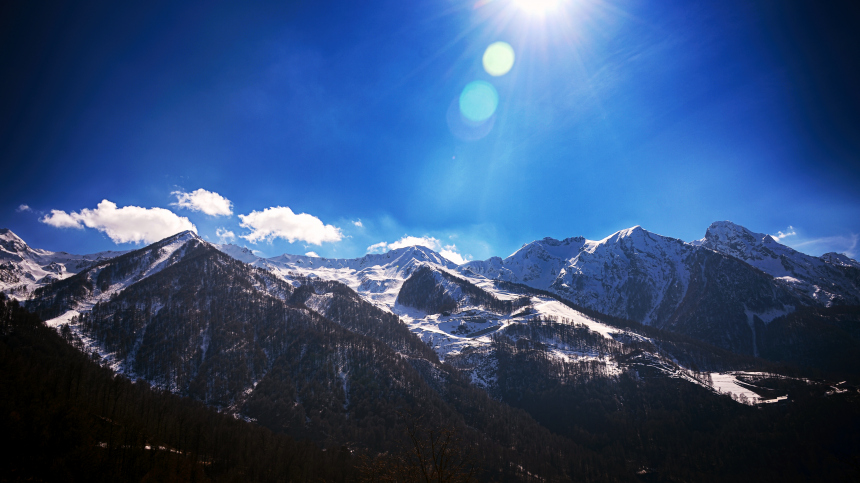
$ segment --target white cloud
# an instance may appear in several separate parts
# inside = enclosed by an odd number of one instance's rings
[[[72,228],[83,229],[84,226],[81,220],[76,217],[74,213],[72,215],[60,210],[51,210],[51,214],[43,216],[40,220],[42,222],[58,228]]]
[[[319,258],[320,256],[316,253],[312,251],[310,251],[305,253],[305,256],[314,257]]]
[[[444,247],[444,249],[439,252],[443,257],[457,264],[457,265],[461,265],[467,262],[472,258],[468,255],[464,257],[458,252],[455,245],[451,244]]]
[[[225,228],[216,228],[216,234],[221,244],[228,243],[236,239],[235,233]]]
[[[405,235],[404,237],[392,243],[380,242],[372,245],[367,248],[367,253],[384,253],[390,250],[411,246],[423,246],[431,249],[437,252],[445,258],[459,265],[468,261],[471,257],[463,257],[458,251],[454,244],[443,246],[441,242],[436,238],[427,236],[419,237]]]
[[[772,236],[775,240],[779,241],[787,237],[794,236],[798,235],[797,234],[793,226],[789,226],[786,230],[785,232],[782,231],[778,231],[776,235],[772,235]]]
[[[232,202],[219,194],[201,188],[189,193],[179,191],[175,191],[170,194],[177,196],[177,202],[170,204],[181,208],[185,208],[193,211],[202,212],[207,215],[214,216],[228,216],[232,215]]]
[[[385,242],[379,242],[368,247],[367,249],[367,253],[383,253],[387,251],[387,246],[389,245]]]
[[[405,235],[400,239],[392,243],[380,242],[372,245],[367,248],[367,253],[384,253],[390,250],[411,246],[423,246],[431,249],[435,251],[440,251],[442,246],[439,240],[433,237],[417,237]]]
[[[318,218],[307,213],[295,214],[290,208],[277,206],[265,209],[261,212],[254,211],[247,215],[238,215],[242,222],[241,226],[252,230],[250,234],[240,236],[253,243],[263,240],[271,241],[276,238],[283,238],[291,243],[298,240],[319,246],[324,242],[333,242],[340,241],[343,237],[341,230],[333,225],[326,225]]]
[[[357,227],[363,227],[363,224],[360,219],[358,220],[353,222],[353,224]]]
[[[32,211],[32,209],[26,204],[21,204],[16,210],[17,212]]]
[[[60,228],[81,228],[85,227],[93,228],[105,233],[116,243],[143,242],[148,244],[186,230],[197,231],[195,226],[185,217],[181,217],[170,211],[162,208],[146,208],[134,206],[126,206],[118,209],[115,203],[104,200],[98,204],[96,209],[84,209],[77,213],[69,213],[59,210],[51,210],[50,214],[40,218],[41,222]]]
[[[405,236],[398,240],[388,245],[388,249],[391,250],[411,246],[424,246],[438,252],[441,248],[441,244],[438,239],[431,237],[423,237]]]

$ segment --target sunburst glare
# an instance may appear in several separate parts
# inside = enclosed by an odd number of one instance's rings
[[[514,4],[522,10],[530,14],[546,14],[557,8],[564,0],[512,0]]]

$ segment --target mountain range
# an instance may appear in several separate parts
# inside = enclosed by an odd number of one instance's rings
[[[243,246],[212,244],[187,231],[136,250],[79,256],[33,249],[8,229],[0,232],[0,288],[55,328],[69,343],[116,371],[292,436],[330,445],[348,444],[389,452],[403,426],[395,416],[406,410],[431,415],[435,424],[457,428],[485,453],[485,467],[499,468],[498,478],[520,475],[527,467],[561,480],[571,477],[565,464],[545,466],[553,452],[535,442],[551,440],[575,453],[578,444],[583,422],[561,403],[586,404],[577,387],[615,387],[598,397],[623,405],[622,399],[677,390],[709,404],[726,394],[750,406],[785,401],[788,381],[847,392],[831,378],[860,376],[860,263],[841,254],[811,257],[730,222],[712,223],[702,240],[687,242],[654,234],[636,226],[600,240],[547,238],[529,243],[509,257],[455,264],[427,247],[412,246],[354,259],[332,259],[288,254],[262,259]],[[809,370],[831,375],[826,381],[811,383]]]
[[[814,310],[823,317],[860,305],[860,263],[842,254],[830,253],[815,258],[782,245],[771,236],[753,232],[730,222],[713,222],[701,240],[687,242],[655,234],[636,226],[595,242],[581,237],[558,240],[547,238],[528,243],[508,257],[468,262],[459,266],[425,246],[412,246],[354,259],[333,259],[287,254],[270,258],[259,258],[246,248],[228,244],[211,246],[233,258],[290,283],[298,276],[340,281],[373,305],[400,316],[417,335],[443,352],[457,350],[463,343],[454,339],[448,327],[460,321],[438,319],[397,302],[401,287],[417,268],[426,266],[441,274],[454,274],[504,299],[517,296],[498,289],[498,282],[510,282],[549,292],[574,305],[603,314],[686,335],[733,352],[767,357],[774,352],[774,332],[792,313]],[[127,252],[106,252],[80,256],[34,249],[7,229],[0,232],[0,276],[3,291],[27,300],[40,288]],[[97,289],[79,302],[85,308],[158,271],[180,255],[173,253],[189,240],[209,245],[189,231],[152,246],[157,253],[104,290]],[[534,312],[573,317],[548,310]],[[495,317],[501,327],[504,318]]]

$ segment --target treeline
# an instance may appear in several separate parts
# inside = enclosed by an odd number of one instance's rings
[[[445,271],[437,271],[425,265],[416,270],[412,274],[403,284],[397,298],[397,303],[410,307],[416,308],[430,314],[446,312],[455,312],[466,306],[479,306],[494,313],[503,314],[510,314],[516,310],[530,305],[530,297],[521,297],[514,300],[501,300],[467,280],[455,276]],[[457,298],[452,295],[452,284],[459,292]]]
[[[1,481],[261,481],[354,481],[358,474],[355,468],[356,459],[347,448],[335,447],[324,450],[309,442],[300,443],[287,436],[215,411],[201,403],[153,388],[143,381],[133,382],[94,362],[85,354],[73,349],[59,335],[13,301],[1,300],[0,305],[0,433],[8,443],[0,455]]]

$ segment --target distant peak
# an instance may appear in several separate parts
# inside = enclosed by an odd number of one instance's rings
[[[0,228],[0,238],[2,238],[7,240],[24,241],[9,229],[7,228]]]
[[[752,234],[751,230],[744,227],[733,222],[725,220],[727,221],[717,221],[712,223],[708,228],[706,232],[707,233],[711,232],[716,233],[747,233]]]
[[[19,237],[13,232],[8,229],[4,228],[0,230],[0,241],[7,243],[22,245],[27,248],[28,246],[24,240]]]
[[[634,236],[639,236],[648,232],[639,225],[634,226],[626,229],[620,230],[609,237],[607,239],[617,238],[618,239],[626,238]]]
[[[437,254],[437,252],[430,248],[422,245],[408,245],[410,246],[401,247],[390,251],[397,254],[408,253],[412,253],[419,252],[425,254],[431,253],[432,254]]]
[[[193,239],[196,240],[202,240],[194,231],[186,230],[167,237],[158,243],[177,241],[188,241]]]
[[[765,239],[770,235],[755,233],[748,229],[742,226],[729,221],[718,221],[711,224],[706,231],[705,240],[709,240],[714,241],[722,239],[727,239],[744,238],[751,242],[766,242],[764,241],[777,242],[771,236],[769,241]]]
[[[586,240],[585,237],[581,236],[577,236],[575,237],[571,237],[565,238],[562,242],[563,244],[580,243],[584,242]]]
[[[739,229],[737,228],[746,229],[738,225],[731,221],[725,220],[723,221],[716,221],[711,224],[708,228],[726,228]]]
[[[846,267],[860,268],[860,262],[857,261],[847,256],[847,255],[834,252],[829,252],[824,254],[819,258],[828,263],[834,265]]]

